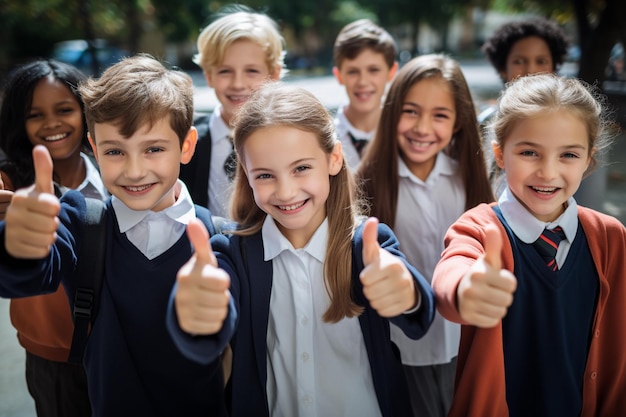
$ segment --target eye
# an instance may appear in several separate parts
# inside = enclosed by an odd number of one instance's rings
[[[519,153],[522,156],[535,156],[538,154],[535,151],[531,150],[524,150]]]
[[[42,114],[40,113],[34,112],[36,113],[29,113],[26,118],[27,119],[35,119],[42,116]]]
[[[164,148],[158,147],[149,147],[146,152],[149,153],[156,153],[164,151]]]
[[[72,113],[76,110],[73,108],[70,107],[66,108],[61,108],[57,111],[61,114],[67,114]]]
[[[113,156],[120,155],[123,153],[119,150],[115,149],[110,149],[103,152],[104,155],[109,155]]]
[[[248,68],[247,72],[253,74],[259,74],[261,71],[257,69],[253,68],[249,69]]]
[[[226,75],[230,73],[231,71],[229,69],[223,68],[225,69],[221,69],[216,72],[220,75]]]
[[[416,115],[417,115],[417,113],[415,109],[411,108],[403,108],[402,111],[403,114]]]
[[[436,113],[435,116],[435,118],[444,119],[448,119],[451,117],[446,113]]]
[[[273,177],[270,174],[264,173],[262,174],[257,175],[256,179],[264,180],[265,179],[269,179]]]
[[[571,152],[567,152],[563,154],[562,157],[568,159],[577,159],[581,157],[577,154]]]
[[[295,168],[295,172],[299,173],[311,169],[311,167],[307,165],[300,165],[302,166],[298,166]]]

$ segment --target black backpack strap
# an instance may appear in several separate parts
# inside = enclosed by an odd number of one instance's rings
[[[73,308],[74,330],[68,362],[77,363],[82,363],[83,356],[89,332],[89,325],[95,321],[103,278],[106,241],[107,218],[106,211],[106,204],[98,199],[85,197],[86,213],[81,240],[81,245],[78,256],[77,266],[75,271],[76,281],[76,288]]]

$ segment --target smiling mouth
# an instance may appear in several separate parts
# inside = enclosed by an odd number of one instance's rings
[[[297,209],[303,206],[308,200],[306,200],[299,203],[288,205],[279,205],[277,206],[280,210],[285,211],[292,211]]]
[[[43,137],[44,141],[49,142],[53,142],[61,140],[69,136],[69,133],[60,133],[60,134],[49,136]]]
[[[129,191],[134,192],[141,192],[146,190],[150,188],[153,184],[147,184],[149,185],[135,186],[122,186]]]
[[[426,148],[432,145],[435,142],[427,142],[410,139],[407,138],[407,139],[411,145],[417,148]]]
[[[245,102],[249,97],[249,95],[227,95],[228,99],[234,102],[241,103]]]
[[[531,189],[536,192],[540,194],[542,194],[549,195],[554,193],[560,189],[557,187],[540,187],[530,186]]]

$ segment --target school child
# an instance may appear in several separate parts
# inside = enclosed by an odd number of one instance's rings
[[[415,58],[405,64],[391,84],[383,109],[378,130],[357,171],[357,178],[362,184],[371,207],[371,213],[393,229],[408,260],[429,281],[443,249],[443,237],[449,226],[465,211],[480,203],[494,201],[486,171],[471,93],[457,62],[449,57],[432,54]],[[437,313],[428,333],[418,341],[409,339],[395,326],[391,327],[392,340],[399,346],[411,396],[414,416],[446,416],[452,399],[456,359],[460,335],[460,326],[444,319]],[[381,172],[390,173],[382,177]]]
[[[396,348],[389,338],[389,322],[395,323],[412,338],[420,338],[427,330],[434,316],[430,287],[424,279],[405,259],[391,230],[385,225],[358,217],[353,177],[343,158],[340,141],[336,140],[333,119],[321,103],[308,91],[272,82],[259,91],[243,106],[235,122],[235,146],[239,157],[230,217],[238,223],[239,229],[231,235],[211,239],[212,254],[207,244],[202,259],[213,259],[193,274],[179,274],[168,314],[168,327],[180,349],[195,360],[210,359],[215,353],[198,335],[204,333],[206,325],[234,333],[231,343],[233,352],[232,371],[227,395],[232,416],[318,415],[411,416],[409,396]],[[207,282],[229,279],[235,308],[212,315],[213,297],[221,291],[209,291]],[[222,317],[231,317],[235,312],[239,318],[235,328],[228,323],[221,326]]]
[[[349,103],[338,108],[335,118],[337,134],[342,144],[345,157],[350,168],[355,169],[358,165],[365,148],[374,135],[380,118],[382,99],[388,83],[394,76],[398,68],[396,45],[391,35],[385,30],[368,19],[360,19],[345,26],[339,33],[335,41],[333,53],[334,63],[333,72],[339,83],[345,87]]]
[[[568,41],[563,31],[556,22],[543,18],[533,18],[528,20],[508,22],[498,27],[483,45],[481,49],[502,80],[503,85],[521,76],[544,72],[557,73],[564,61],[567,54]],[[494,191],[499,194],[505,186],[502,173],[493,159],[491,144],[491,135],[487,128],[497,111],[497,105],[491,105],[482,110],[478,116],[479,124],[484,133],[484,149],[487,159],[487,165]]]
[[[108,196],[97,169],[91,159],[82,101],[75,87],[85,78],[82,72],[71,65],[53,60],[38,59],[22,65],[13,70],[5,84],[0,113],[0,147],[6,151],[7,158],[0,166],[3,187],[4,204],[9,205],[14,190],[33,184],[35,176],[32,155],[32,148],[38,144],[45,146],[52,157],[54,168],[53,182],[58,196],[70,189],[78,190],[85,196],[102,199]],[[26,349],[26,382],[39,417],[54,416],[82,417],[89,416],[91,411],[87,389],[87,379],[82,365],[68,362],[73,330],[73,324],[67,297],[61,286],[57,291],[48,295],[12,299],[10,305],[11,322],[17,331],[18,342]],[[4,219],[5,210],[1,210],[0,219]]]
[[[180,164],[189,160],[194,151],[196,132],[192,126],[193,108],[193,85],[189,76],[181,72],[169,70],[152,57],[138,56],[123,60],[107,69],[99,79],[90,79],[78,86],[84,102],[90,142],[99,165],[103,182],[112,195],[107,201],[107,233],[104,278],[99,297],[99,311],[87,343],[84,360],[93,416],[132,415],[137,416],[224,415],[223,380],[219,358],[202,366],[183,357],[172,342],[163,323],[168,299],[177,271],[192,256],[192,248],[185,234],[186,223],[196,217],[202,219],[209,231],[214,232],[210,211],[194,205],[184,185],[178,178]],[[78,279],[73,273],[82,241],[86,204],[83,195],[70,189],[60,200],[54,196],[52,164],[47,149],[38,144],[33,150],[35,185],[15,192],[4,221],[0,223],[0,297],[17,297],[55,291],[61,282],[69,295],[74,294]]]
[[[583,177],[595,164],[594,155],[606,145],[601,104],[580,80],[561,78],[551,73],[522,77],[509,86],[501,97],[493,128],[495,133],[494,151],[498,165],[504,170],[508,186],[495,204],[482,204],[466,212],[447,232],[444,252],[435,270],[432,282],[441,315],[463,325],[454,400],[449,416],[618,416],[626,409],[626,331],[624,319],[626,300],[626,282],[623,278],[626,270],[626,228],[616,219],[579,205],[573,197]]]
[[[198,53],[193,59],[202,69],[208,85],[214,89],[219,104],[210,115],[198,115],[193,122],[199,133],[197,151],[189,164],[181,166],[180,178],[185,182],[194,201],[198,204],[209,208],[214,215],[228,217],[228,203],[232,188],[232,179],[236,165],[232,142],[232,129],[230,122],[237,110],[260,85],[271,80],[277,80],[286,72],[283,68],[284,62],[284,40],[279,31],[276,23],[267,15],[253,11],[240,5],[225,8],[222,13],[217,13],[217,18],[202,31],[197,40]]]

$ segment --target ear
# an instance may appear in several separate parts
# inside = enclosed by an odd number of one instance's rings
[[[502,148],[500,144],[499,145],[496,141],[492,141],[491,143],[495,161],[497,165],[500,169],[504,169],[503,154]]]
[[[98,162],[99,162],[98,158],[98,154],[96,145],[95,141],[92,137],[90,133],[91,132],[87,132],[87,137],[91,147],[93,153],[97,163]]]
[[[341,86],[342,84],[343,86],[343,81],[339,70],[338,67],[334,66],[332,70],[333,74]]]
[[[203,73],[205,80],[206,80],[209,87],[213,88],[212,77],[212,75],[210,69],[209,71],[203,71]]]
[[[330,155],[329,168],[329,172],[332,177],[338,174],[342,168],[344,164],[344,158],[341,141],[336,141],[336,142]]]
[[[397,61],[396,60],[390,69],[388,76],[388,81],[391,81],[394,77],[398,69],[399,65]]]
[[[181,159],[181,163],[186,164],[190,161],[194,154],[197,142],[198,137],[196,128],[192,126],[189,130],[183,142],[182,146]]]
[[[278,81],[279,80],[281,75],[282,69],[281,65],[276,65],[273,69],[270,74],[270,80],[274,81]]]

